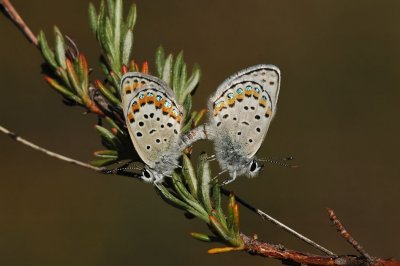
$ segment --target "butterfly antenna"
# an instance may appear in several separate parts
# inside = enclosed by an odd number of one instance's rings
[[[287,161],[295,159],[292,157],[288,157],[279,160],[275,160],[267,158],[265,159],[259,159],[259,161],[267,162],[273,164],[285,167],[292,168],[298,168],[298,165],[293,165],[282,162],[283,161]]]

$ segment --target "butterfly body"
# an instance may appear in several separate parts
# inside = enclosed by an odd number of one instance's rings
[[[235,74],[230,77],[220,85],[215,93],[208,102],[210,121],[207,127],[208,134],[214,142],[216,157],[222,169],[229,172],[231,178],[227,183],[232,182],[238,175],[246,175],[250,177],[257,175],[261,168],[256,161],[255,156],[264,139],[271,121],[276,112],[276,105],[278,97],[280,84],[280,72],[278,68],[272,65],[258,65],[243,70]]]
[[[142,179],[149,182],[157,183],[162,181],[164,176],[170,176],[174,170],[179,164],[179,159],[183,150],[181,129],[185,116],[184,108],[176,101],[175,95],[165,82],[155,77],[149,75],[136,72],[129,72],[122,77],[120,87],[122,99],[122,107],[129,133],[134,146],[140,157],[146,165],[142,175]]]

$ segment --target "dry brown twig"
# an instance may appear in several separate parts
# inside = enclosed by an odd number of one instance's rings
[[[38,40],[27,25],[9,0],[0,0],[0,5],[3,9],[3,13],[20,29],[28,40],[33,44],[38,47]]]
[[[239,203],[256,213],[266,220],[291,233],[297,237],[328,255],[324,256],[309,254],[287,249],[280,245],[273,245],[259,240],[255,237],[250,237],[244,234],[241,234],[244,244],[243,250],[251,254],[281,260],[284,264],[293,265],[364,265],[369,265],[400,266],[400,261],[389,259],[385,259],[375,258],[369,255],[349,233],[338,219],[332,209],[328,209],[329,217],[336,227],[338,231],[353,247],[362,256],[344,255],[339,256],[312,241],[300,234],[258,209],[236,196]],[[102,173],[104,173],[106,169],[102,167],[95,167],[91,165],[48,150],[28,141],[5,128],[0,125],[0,132],[9,136],[14,140],[22,144],[39,151],[47,155],[63,161]],[[1,10],[21,31],[31,43],[38,47],[38,40],[15,9],[9,0],[0,0],[0,6]],[[225,194],[229,192],[228,190],[222,190]],[[120,173],[122,175],[129,176],[128,174]],[[112,172],[116,174],[120,174],[119,172]]]

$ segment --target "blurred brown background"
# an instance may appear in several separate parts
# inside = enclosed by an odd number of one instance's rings
[[[153,70],[154,50],[162,43],[167,51],[176,53],[183,48],[188,64],[198,62],[204,74],[195,98],[195,108],[206,106],[206,99],[227,76],[245,67],[260,63],[271,63],[280,67],[283,75],[278,112],[258,156],[295,156],[299,169],[289,169],[268,164],[259,178],[250,180],[243,177],[227,187],[250,202],[337,253],[356,253],[339,236],[328,220],[325,207],[334,208],[352,234],[374,256],[400,258],[400,206],[399,119],[400,105],[400,1],[295,1],[277,0],[219,1],[137,0],[138,18],[135,35],[134,58],[140,61],[148,59]],[[190,238],[189,232],[208,232],[206,226],[198,220],[186,220],[181,212],[164,203],[151,186],[127,178],[101,175],[48,157],[19,144],[2,135],[0,139],[0,265],[211,265],[281,265],[276,262],[239,253],[208,256],[205,251],[219,244],[205,244]],[[93,128],[95,116],[82,114],[83,109],[63,106],[60,97],[44,81],[40,73],[41,58],[38,52],[7,19],[0,16],[0,81],[1,87],[0,124],[45,147],[72,157],[89,161],[93,150],[100,148],[99,137]],[[88,1],[14,0],[14,4],[35,33],[42,29],[50,36],[54,24],[76,41],[92,66],[97,66],[99,50],[86,22]],[[248,234],[257,233],[262,239],[304,251],[316,252],[298,240],[241,208],[241,230]],[[212,152],[212,145],[203,143],[195,149]],[[97,70],[91,78],[102,78]]]

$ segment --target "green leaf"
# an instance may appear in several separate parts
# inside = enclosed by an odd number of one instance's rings
[[[110,158],[109,158],[104,158],[100,159],[97,159],[90,162],[91,165],[99,167],[106,166],[114,163],[118,160]]]
[[[207,158],[207,154],[203,153],[199,156],[198,169],[197,167],[198,174],[197,172],[198,184],[198,198],[200,199],[204,206],[207,212],[210,213],[212,209],[211,201],[210,196],[210,192],[211,172],[208,159]]]
[[[55,57],[57,62],[59,66],[63,67],[65,69],[66,67],[65,58],[65,44],[63,36],[60,31],[56,26],[54,26],[55,42]]]
[[[234,225],[234,212],[235,198],[233,193],[231,193],[229,197],[228,203],[227,214],[227,221],[228,227],[229,229],[233,229]]]
[[[201,110],[195,115],[194,120],[194,126],[197,126],[200,122],[203,116],[206,114],[208,110],[207,109],[203,109]]]
[[[39,44],[42,54],[48,64],[49,63],[53,68],[57,68],[58,66],[53,52],[48,45],[45,35],[43,31],[40,31],[38,36]]]
[[[169,54],[165,61],[162,72],[162,80],[164,80],[167,84],[167,85],[171,86],[171,77],[172,69],[173,59],[173,55],[171,54]]]
[[[115,0],[107,0],[108,14],[109,12],[110,19],[114,20],[115,14],[114,15],[115,5]]]
[[[125,39],[123,43],[122,52],[122,63],[128,66],[133,44],[133,34],[132,30],[129,29],[126,34]]]
[[[181,94],[179,95],[181,102],[186,96],[191,94],[198,84],[200,80],[201,75],[201,71],[199,66],[200,65],[196,64],[193,66],[192,73],[189,79],[186,83],[184,87],[185,87]]]
[[[98,18],[95,6],[90,1],[88,11],[89,21],[90,27],[93,33],[96,34],[97,30],[97,25],[98,21],[97,20]]]
[[[203,215],[199,213],[187,204],[177,198],[172,194],[162,185],[156,185],[156,187],[160,192],[164,199],[168,202],[178,207],[179,208],[189,212],[195,216],[203,220],[204,222],[209,223],[209,221],[208,217],[204,217]]]
[[[180,79],[177,85],[179,88],[180,94],[184,88],[185,83],[187,78],[187,66],[185,62],[184,61],[181,68]],[[183,100],[185,100],[184,98]]]
[[[197,113],[198,112],[194,111],[190,113],[189,119],[186,119],[185,124],[182,128],[182,133],[185,133],[189,131],[192,127],[194,120],[195,117]]]
[[[220,186],[217,184],[215,184],[212,189],[213,201],[214,208],[216,212],[216,215],[218,219],[225,228],[227,228],[226,219],[221,206],[221,199]]]
[[[214,213],[209,216],[210,224],[217,234],[219,236],[224,240],[228,242],[230,242],[233,240],[229,233],[223,225],[218,219],[215,215],[215,213]]]
[[[133,31],[134,27],[136,23],[137,13],[137,9],[135,4],[132,4],[129,10],[129,12],[126,21],[126,25],[127,29],[129,29]]]
[[[196,200],[190,193],[183,184],[181,179],[180,176],[175,173],[173,173],[172,178],[173,185],[174,187],[174,191],[178,193],[182,200],[190,206],[200,214],[203,218],[207,218],[208,214],[207,213],[204,209]]]
[[[83,104],[82,99],[77,96],[74,94],[67,88],[58,83],[57,81],[47,76],[45,76],[45,80],[56,90],[64,97],[69,99],[79,104]]]
[[[201,233],[191,232],[193,233],[190,233],[191,236],[196,239],[204,242],[211,242],[213,241],[212,237]]]
[[[115,0],[115,7],[114,11],[115,11],[113,28],[114,30],[114,46],[113,44],[116,53],[116,57],[114,58],[116,61],[116,66],[118,67],[118,71],[121,67],[120,58],[121,37],[121,28],[122,23],[123,9],[122,0]]]
[[[183,104],[184,110],[185,108],[186,113],[189,113],[192,108],[192,99],[191,95],[187,95]]]
[[[119,126],[114,120],[109,117],[106,117],[105,119],[110,126],[112,128],[116,128],[118,132],[122,135],[126,135],[127,134],[123,131],[122,130]]]
[[[182,169],[183,175],[187,184],[188,184],[189,189],[194,198],[197,198],[197,181],[195,171],[193,166],[189,158],[185,153],[183,156],[183,167]]]
[[[83,96],[83,92],[80,86],[80,84],[78,76],[75,70],[74,65],[70,60],[66,59],[66,68],[68,76],[68,78],[71,84],[74,89],[78,94],[81,98]]]
[[[172,86],[173,90],[178,97],[179,100],[180,90],[181,89],[180,87],[181,69],[184,62],[183,61],[183,51],[182,51],[177,55],[173,69],[172,76],[173,74],[172,81]]]
[[[159,78],[162,78],[164,65],[165,63],[165,54],[164,50],[162,46],[159,46],[156,51],[155,57],[157,72]]]
[[[119,106],[121,103],[121,101],[113,95],[107,87],[103,85],[100,81],[96,80],[95,82],[96,86],[107,99],[112,103],[117,106]]]
[[[118,151],[114,150],[98,150],[100,151],[95,151],[94,154],[96,157],[102,158],[117,159],[118,157]]]
[[[98,132],[99,132],[101,137],[102,143],[105,147],[111,150],[119,150],[120,148],[120,142],[116,136],[112,134],[109,130],[101,126],[97,125],[95,127]]]

